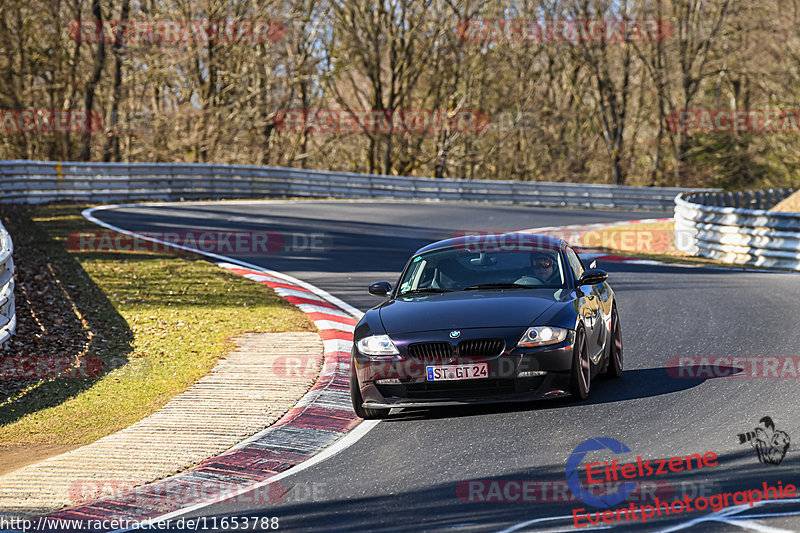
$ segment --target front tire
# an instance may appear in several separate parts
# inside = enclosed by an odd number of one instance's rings
[[[609,341],[609,350],[606,376],[613,378],[619,378],[623,370],[623,347],[618,313],[616,307],[613,307],[611,317],[611,331]]]
[[[574,346],[570,385],[570,389],[573,399],[580,401],[585,400],[589,394],[591,383],[591,363],[589,358],[588,347],[586,341],[586,335],[583,327],[579,327],[576,331],[576,336]]]
[[[363,419],[382,419],[388,417],[390,409],[382,409],[368,408],[363,406],[363,400],[356,375],[354,362],[351,360],[350,385],[350,391],[353,408],[357,416]]]

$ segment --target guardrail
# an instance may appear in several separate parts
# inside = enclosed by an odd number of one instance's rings
[[[294,197],[339,198],[376,198],[487,201],[535,206],[560,207],[617,208],[662,211],[672,211],[675,196],[687,189],[518,181],[440,179],[376,175],[269,167],[230,165],[135,163],[61,163],[30,161],[0,161],[0,203],[42,203],[64,200],[79,202],[127,202],[161,200],[167,201],[229,198]],[[695,189],[691,191],[709,191],[713,189]]]
[[[800,213],[775,212],[766,210],[794,192],[792,189],[773,190],[738,193],[700,193],[682,194],[676,197],[674,211],[676,246],[683,251],[699,256],[736,264],[800,270]]]
[[[16,328],[15,300],[14,299],[14,279],[13,244],[10,236],[2,224],[0,222],[0,347],[4,346],[14,333]]]

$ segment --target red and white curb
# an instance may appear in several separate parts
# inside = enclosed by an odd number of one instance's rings
[[[270,287],[279,295],[306,313],[318,328],[324,344],[321,373],[311,389],[278,421],[227,451],[177,475],[104,498],[62,510],[45,517],[55,520],[100,520],[113,520],[143,523],[156,523],[266,487],[259,497],[262,503],[278,502],[283,493],[270,487],[277,481],[326,458],[355,441],[372,428],[377,422],[362,422],[352,410],[349,394],[349,361],[354,328],[363,313],[319,288],[288,275],[223,256],[184,246],[176,247],[214,259],[218,266]],[[147,204],[128,204],[86,209],[83,214],[90,221],[117,232],[166,245],[162,240],[142,235],[102,222],[93,216],[93,211],[132,206],[141,207]],[[217,494],[211,500],[200,497],[209,484],[216,486]],[[198,500],[187,500],[187,495],[198,494]]]
[[[301,463],[307,468],[308,460],[324,450],[331,451],[334,443],[357,426],[360,420],[352,410],[349,395],[349,361],[353,329],[362,313],[316,287],[281,273],[256,267],[246,268],[234,262],[217,262],[218,266],[272,288],[276,293],[308,314],[317,326],[324,343],[321,372],[315,384],[284,416],[269,427],[233,447],[227,452],[175,476],[102,499],[66,509],[50,515],[49,519],[72,520],[87,520],[110,519],[153,523],[167,520],[224,500],[249,500],[241,495],[267,487],[257,495],[248,497],[260,503],[276,503],[282,496],[282,489],[268,486],[285,476],[277,477],[291,468],[294,474]],[[184,495],[200,494],[212,483],[219,493],[209,500],[193,501]],[[375,424],[365,423],[362,434]]]

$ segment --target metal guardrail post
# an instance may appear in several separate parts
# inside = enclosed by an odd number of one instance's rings
[[[0,222],[0,347],[4,347],[15,331],[16,327],[15,299],[14,298],[14,277],[13,244],[11,237]]]
[[[32,161],[3,161],[0,167],[0,203],[39,203],[63,200],[101,202],[194,199],[252,198],[262,196],[286,196],[350,198],[377,198],[464,199],[472,201],[493,201],[526,205],[568,207],[593,207],[671,211],[675,195],[688,190],[676,188],[648,188],[599,184],[579,184],[555,182],[517,182],[506,180],[468,180],[372,175],[272,167],[176,163],[63,163]],[[710,191],[693,189],[697,192]]]

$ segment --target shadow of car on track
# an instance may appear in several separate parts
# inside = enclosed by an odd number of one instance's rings
[[[587,400],[580,402],[575,402],[567,398],[532,401],[528,402],[424,408],[407,408],[391,414],[384,422],[397,422],[420,419],[452,418],[544,409],[556,409],[625,401],[658,396],[688,390],[701,384],[709,378],[685,378],[677,379],[669,375],[675,373],[675,367],[661,367],[657,368],[625,370],[619,380],[597,379],[593,381],[591,394]],[[731,371],[739,370],[731,367]],[[721,366],[722,371],[727,369]]]
[[[604,511],[578,500],[567,486],[564,462],[517,468],[502,475],[483,475],[478,477],[438,474],[414,484],[406,485],[407,480],[403,471],[387,472],[383,464],[363,464],[348,478],[322,478],[310,482],[308,477],[288,478],[282,481],[286,489],[278,502],[244,504],[252,498],[243,497],[240,504],[224,503],[205,510],[208,523],[230,516],[280,517],[280,528],[292,531],[325,531],[338,532],[361,531],[383,532],[408,531],[499,531],[507,528],[525,531],[557,530],[565,531],[574,529],[573,509],[585,514]],[[666,502],[699,497],[708,498],[716,494],[760,488],[765,481],[773,487],[797,468],[797,460],[789,468],[767,469],[752,460],[752,450],[719,452],[719,465],[711,469],[673,472],[663,476],[637,478],[637,487],[619,507],[653,505],[656,498]],[[644,522],[638,517],[613,523],[614,531],[651,531],[712,514],[712,508],[706,510],[659,515]],[[731,515],[731,519],[747,520],[752,515],[769,512],[774,508],[794,504],[794,500],[783,502],[779,498],[766,507],[751,509],[743,505]],[[366,496],[360,477],[383,480],[385,490]],[[661,458],[644,446],[630,451],[648,460]],[[701,522],[702,530],[711,530],[712,522]],[[618,485],[611,483],[610,490],[617,491]],[[800,514],[796,507],[787,514]],[[586,518],[582,517],[582,528],[587,526]],[[313,493],[306,488],[315,485]]]

